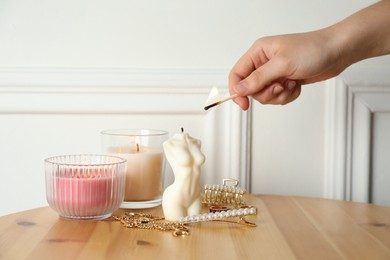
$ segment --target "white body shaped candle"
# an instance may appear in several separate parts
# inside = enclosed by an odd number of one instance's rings
[[[200,141],[191,137],[186,133],[179,134],[176,134],[170,139],[166,141],[163,145],[166,157],[172,168],[175,178],[174,183],[165,189],[162,200],[162,205],[165,219],[172,221],[176,221],[185,216],[199,214],[201,210],[200,166],[204,163],[205,158],[200,149],[201,145]]]

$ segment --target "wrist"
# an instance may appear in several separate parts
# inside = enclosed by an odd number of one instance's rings
[[[388,14],[390,11],[390,1],[381,1],[358,12],[338,23],[324,30],[334,39],[335,48],[339,50],[339,54],[342,58],[347,66],[362,60],[373,57],[390,54],[390,33],[389,29],[390,23],[390,17]]]
[[[323,43],[323,53],[325,53],[328,60],[328,63],[338,67],[344,69],[349,66],[355,62],[353,56],[350,52],[350,42],[348,41],[348,37],[344,34],[339,32],[341,31],[336,26],[332,26],[319,30],[318,32]]]

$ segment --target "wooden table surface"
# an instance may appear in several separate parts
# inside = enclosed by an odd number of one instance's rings
[[[77,221],[60,218],[57,213],[47,207],[22,212],[0,217],[0,259],[172,259],[390,259],[390,208],[366,204],[331,200],[280,196],[246,195],[247,203],[258,207],[258,215],[247,219],[256,223],[258,227],[250,227],[234,224],[212,222],[192,224],[189,237],[174,237],[171,232],[167,232],[124,228],[121,223],[110,219],[95,221]],[[161,207],[141,211],[161,215]],[[124,213],[121,209],[116,214]]]

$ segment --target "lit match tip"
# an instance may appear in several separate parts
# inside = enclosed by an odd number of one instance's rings
[[[233,95],[226,98],[213,103],[204,107],[204,111],[205,109],[206,111],[211,108],[215,106],[219,105],[227,101],[235,98],[239,96],[236,94]]]

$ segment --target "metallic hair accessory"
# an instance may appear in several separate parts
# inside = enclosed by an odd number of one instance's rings
[[[226,211],[230,209],[231,208],[229,208],[225,206],[210,206],[209,211],[209,212],[216,213],[214,212]]]
[[[238,207],[244,205],[244,201],[243,197],[246,192],[237,185],[239,184],[238,180],[232,179],[223,179],[223,185],[213,184],[206,184],[205,187],[203,202],[204,203],[211,206],[231,206]],[[232,182],[232,185],[227,185],[228,182]]]
[[[212,213],[208,213],[190,216],[183,217],[179,219],[179,223],[187,224],[199,222],[218,221],[222,222],[226,222],[240,224],[241,224],[254,227],[258,226],[254,223],[253,223],[246,221],[245,216],[252,215],[256,215],[257,213],[257,207],[245,206],[243,208],[218,212]],[[229,219],[236,217],[240,218],[239,219],[238,221],[233,221]]]

